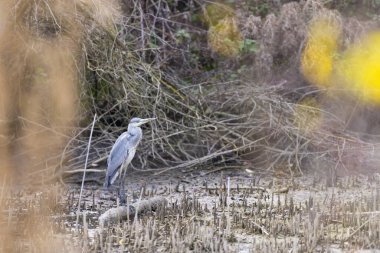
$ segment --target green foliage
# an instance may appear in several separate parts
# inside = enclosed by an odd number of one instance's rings
[[[181,43],[185,41],[190,39],[191,37],[188,31],[184,29],[180,29],[175,33],[175,37],[177,41],[177,43]]]
[[[256,53],[258,49],[258,46],[256,41],[251,39],[245,39],[240,43],[239,48],[240,52],[243,53]]]
[[[256,9],[257,10],[257,14],[260,16],[265,16],[269,13],[270,9],[270,7],[268,3],[266,2],[259,4]]]
[[[258,16],[265,17],[271,10],[271,5],[268,0],[262,1],[254,1],[246,0],[245,3],[245,4],[250,12],[252,12],[253,15]]]
[[[191,15],[191,22],[194,24],[201,24],[203,18],[202,15],[198,13],[195,13]]]

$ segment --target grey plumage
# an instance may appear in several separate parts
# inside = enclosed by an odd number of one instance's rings
[[[142,131],[139,126],[152,120],[152,118],[144,119],[136,118],[132,118],[128,126],[128,131],[120,135],[113,146],[107,161],[107,169],[105,183],[105,187],[108,188],[114,183],[118,176],[122,174],[123,169],[125,169],[133,159],[137,147],[142,138]]]

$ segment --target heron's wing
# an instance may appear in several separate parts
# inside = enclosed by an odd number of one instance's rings
[[[126,132],[119,136],[112,148],[109,156],[107,162],[108,166],[107,167],[106,180],[105,185],[108,187],[113,184],[117,177],[119,173],[120,167],[123,163],[128,155],[129,149],[129,144],[132,136],[127,132]]]

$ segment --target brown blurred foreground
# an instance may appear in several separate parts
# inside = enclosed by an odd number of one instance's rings
[[[65,141],[70,138],[69,134],[76,117],[78,101],[77,71],[78,52],[80,48],[80,28],[68,3],[60,1],[50,1],[49,5],[41,1],[23,1],[16,6],[12,6],[13,1],[2,1],[0,8],[7,11],[2,16],[0,22],[4,24],[0,34],[0,99],[1,103],[0,110],[0,155],[1,165],[0,169],[1,177],[8,182],[20,182],[34,171],[43,169],[56,163]]]
[[[32,177],[34,181],[43,181],[44,179],[31,176],[38,170],[42,170],[57,163],[64,144],[68,139],[76,117],[78,100],[77,71],[78,50],[80,49],[80,29],[68,5],[71,1],[20,1],[17,5],[12,1],[1,1],[0,7],[3,11],[0,16],[0,23],[4,25],[0,29],[0,143],[0,179],[4,195],[8,194],[6,185],[20,186]],[[49,222],[43,212],[47,212],[48,208],[42,209],[35,213],[27,207],[28,212],[21,215],[15,214],[17,218],[12,220],[10,203],[4,201],[0,197],[0,219],[7,211],[10,216],[7,224],[2,224],[0,234],[0,252],[52,252],[61,248],[52,238],[52,233]],[[46,205],[52,204],[45,201],[40,199]],[[31,200],[29,205],[38,204]]]
[[[93,10],[110,10],[111,4],[107,0],[107,8],[101,8],[105,1],[65,1],[53,0],[45,1],[39,0],[33,1],[25,0],[21,1],[3,0],[0,4],[0,221],[8,221],[0,225],[0,252],[63,252],[62,240],[54,239],[47,213],[54,209],[57,193],[52,193],[53,197],[47,198],[36,195],[27,201],[28,205],[21,210],[13,210],[14,203],[10,202],[7,196],[11,195],[14,202],[23,199],[22,189],[29,189],[32,185],[44,183],[52,172],[46,169],[56,166],[60,162],[62,151],[74,132],[79,112],[80,74],[83,69],[83,54],[82,45],[86,21],[82,12],[93,13],[107,22],[106,16]]]

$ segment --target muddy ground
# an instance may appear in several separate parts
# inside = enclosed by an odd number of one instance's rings
[[[347,176],[335,178],[311,173],[298,177],[291,178],[284,175],[278,177],[239,170],[226,171],[196,171],[192,173],[174,173],[154,176],[148,173],[131,173],[128,178],[128,202],[132,203],[155,196],[164,196],[168,202],[166,207],[99,229],[98,217],[110,208],[118,205],[115,191],[105,192],[99,184],[92,182],[85,184],[81,208],[77,225],[77,214],[80,185],[76,184],[60,185],[52,185],[34,193],[23,190],[3,191],[3,211],[1,227],[7,227],[13,243],[3,243],[8,239],[3,234],[1,250],[17,247],[17,252],[43,252],[38,249],[48,252],[81,252],[380,252],[380,174]],[[45,224],[39,228],[37,224]]]

